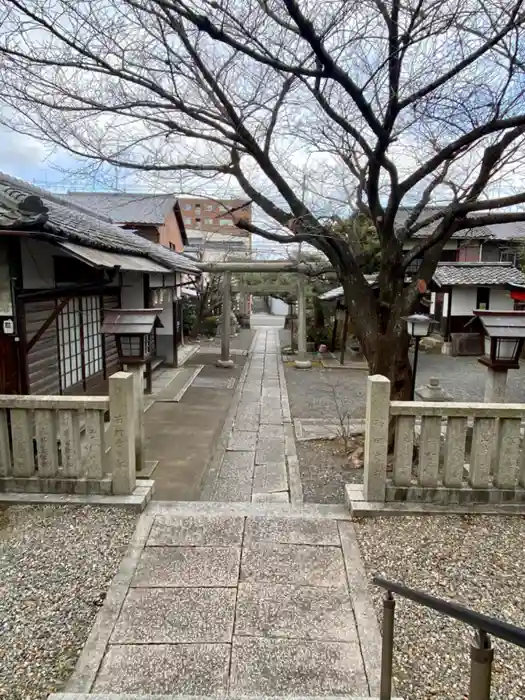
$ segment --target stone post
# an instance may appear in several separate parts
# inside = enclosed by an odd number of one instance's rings
[[[140,365],[130,365],[127,370],[133,375],[133,385],[135,412],[135,445],[136,467],[137,473],[144,469],[144,446],[145,440],[144,417],[144,382],[143,380],[145,368],[142,364]]]
[[[507,371],[497,371],[487,366],[487,377],[485,387],[485,392],[484,401],[487,403],[504,403],[506,394]]]
[[[114,495],[124,495],[131,494],[134,490],[136,481],[135,436],[135,412],[133,382],[133,375],[128,372],[116,372],[109,379],[109,390],[111,433],[112,442],[110,454],[113,490]]]
[[[384,502],[385,498],[390,408],[390,381],[382,375],[374,375],[367,378],[367,392],[364,453],[364,500]]]
[[[217,362],[217,366],[225,368],[233,367],[234,363],[230,356],[230,336],[231,314],[231,272],[225,270],[223,280],[223,292],[222,315],[221,322],[222,326],[221,331],[221,358]]]
[[[304,275],[299,273],[297,286],[298,292],[297,300],[298,308],[298,358],[294,363],[296,368],[305,369],[311,367],[311,362],[307,357],[307,339],[306,316],[306,280]]]

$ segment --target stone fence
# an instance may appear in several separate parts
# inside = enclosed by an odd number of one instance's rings
[[[125,495],[134,492],[136,476],[135,435],[136,428],[135,413],[134,380],[131,373],[117,372],[109,378],[109,396],[94,397],[84,396],[36,396],[0,395],[0,492]]]
[[[416,402],[390,401],[390,381],[382,375],[368,377],[367,396],[363,493],[365,501],[399,501],[422,502],[441,505],[478,503],[496,504],[525,502],[525,454],[522,422],[525,417],[525,404],[435,402]]]

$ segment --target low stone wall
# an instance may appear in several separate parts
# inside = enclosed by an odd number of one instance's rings
[[[525,503],[525,456],[523,430],[525,404],[505,404],[442,402],[406,402],[390,401],[390,382],[383,376],[368,377],[363,497],[368,501],[432,503],[438,505],[479,503],[492,504]],[[394,434],[393,449],[389,450],[389,432]]]
[[[123,495],[131,494],[135,487],[136,458],[135,453],[135,406],[133,377],[130,373],[118,372],[109,378],[109,397],[47,396],[22,396],[0,395],[0,491],[4,493],[104,494]]]

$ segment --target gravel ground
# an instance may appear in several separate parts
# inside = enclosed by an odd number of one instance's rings
[[[496,617],[520,626],[525,626],[525,569],[523,565],[523,545],[525,541],[525,518],[517,517],[443,516],[376,518],[357,520],[355,526],[368,577],[378,574],[420,590],[467,605],[476,611]],[[463,700],[468,695],[469,663],[469,649],[472,630],[464,625],[396,596],[394,671],[397,695],[412,700]],[[496,700],[522,700],[525,696],[525,650],[494,639],[495,648],[491,699]],[[382,591],[372,586],[371,591],[379,618],[382,610]]]
[[[350,372],[343,370],[327,370],[314,367],[308,370],[299,370],[285,363],[285,375],[291,411],[293,418],[318,418],[323,421],[332,420],[337,423],[339,412],[353,418],[364,417],[366,397],[366,373],[357,371]]]
[[[355,418],[363,417],[365,413],[366,397],[366,372],[357,370],[322,369],[316,366],[307,371],[295,369],[292,365],[285,364],[285,373],[293,418],[311,418],[332,419],[337,417],[336,398],[341,411]],[[483,401],[487,370],[473,357],[461,357],[455,358],[438,354],[429,354],[421,353],[419,357],[416,386],[426,385],[431,377],[438,377],[441,385],[456,401]],[[525,403],[525,361],[520,370],[509,371],[507,387],[507,401],[512,402]],[[281,342],[285,343],[287,331],[281,331]]]
[[[12,700],[44,700],[50,692],[60,690],[72,671],[98,611],[104,599],[109,582],[115,573],[135,527],[137,515],[120,509],[86,507],[14,506],[0,512],[0,697]]]
[[[332,504],[339,504],[344,503],[344,486],[348,483],[363,483],[363,469],[352,467],[338,440],[311,440],[303,442],[296,441],[296,446],[304,498],[305,502]]]

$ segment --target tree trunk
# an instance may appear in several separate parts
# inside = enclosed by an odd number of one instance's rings
[[[190,333],[190,337],[194,339],[199,335],[204,317],[206,308],[207,307],[208,289],[202,291],[196,306],[196,315],[193,327]]]
[[[371,374],[380,374],[387,377],[391,382],[391,400],[411,400],[412,369],[409,357],[409,337],[404,327],[400,332],[390,329],[383,333],[376,336],[375,341],[375,352],[372,357],[368,358],[365,352],[369,365]]]
[[[322,304],[318,297],[314,297],[313,301],[314,319],[314,326],[316,329],[320,329],[324,328],[325,324],[325,320],[324,311]]]

